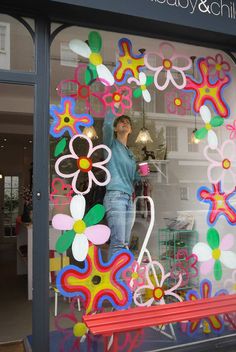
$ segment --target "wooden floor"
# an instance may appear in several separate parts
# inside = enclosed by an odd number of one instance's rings
[[[11,342],[13,343],[1,344],[0,345],[0,352],[25,352],[25,350],[23,342]]]

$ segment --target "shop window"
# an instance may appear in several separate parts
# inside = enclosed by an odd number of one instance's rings
[[[166,129],[166,140],[167,148],[168,152],[177,152],[178,150],[178,131],[177,127],[169,126],[167,126]]]
[[[34,45],[33,41],[34,29],[34,20],[27,18],[21,18],[21,22],[18,20],[8,15],[0,14],[0,69],[10,70],[14,70],[30,72],[34,71]]]
[[[8,23],[0,22],[0,68],[3,69],[9,69],[10,67],[10,24]]]

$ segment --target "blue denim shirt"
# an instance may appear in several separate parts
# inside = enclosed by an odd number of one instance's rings
[[[114,114],[111,111],[106,114],[104,121],[103,128],[103,140],[104,144],[110,148],[112,152],[112,156],[107,166],[107,167],[111,174],[111,180],[106,189],[110,191],[120,191],[132,195],[134,188],[134,184],[141,179],[136,169],[136,163],[134,155],[129,149],[115,138],[114,133],[114,128],[113,126],[115,118]]]

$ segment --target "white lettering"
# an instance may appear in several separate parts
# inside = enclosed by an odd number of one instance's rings
[[[178,0],[179,7],[184,8],[188,8],[189,4],[189,0],[184,0],[182,1],[183,0]],[[181,3],[184,2],[185,1],[185,6]]]
[[[174,0],[172,4],[171,1],[172,0],[167,0],[167,4],[170,6],[179,6],[177,4],[177,0]]]
[[[198,0],[195,0],[195,4],[194,5],[194,0],[190,0],[190,4],[192,8],[192,12],[189,13],[192,14],[196,11],[195,10],[198,2]]]
[[[228,12],[228,17],[230,17],[230,9],[228,5],[224,4],[223,5],[223,0],[221,0],[221,16],[224,16],[224,8],[228,8],[227,9],[226,11]]]
[[[212,4],[211,2],[210,9],[210,10],[212,14],[217,16],[220,15],[220,7],[219,3],[215,2],[213,2]],[[219,12],[217,13],[213,11],[213,7],[214,5],[218,6],[219,10]]]

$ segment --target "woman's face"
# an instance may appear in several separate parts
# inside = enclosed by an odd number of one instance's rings
[[[117,124],[115,128],[115,132],[118,134],[121,133],[121,134],[125,133],[130,134],[132,132],[132,128],[129,120],[125,118],[124,118],[120,120]]]

